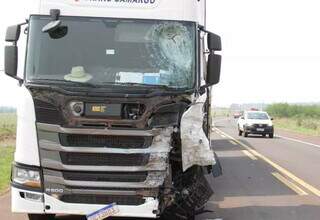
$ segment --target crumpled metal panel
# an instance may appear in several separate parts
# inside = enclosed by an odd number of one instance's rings
[[[204,166],[214,165],[216,163],[213,150],[210,147],[210,143],[203,129],[203,120],[204,114],[203,110],[204,104],[207,98],[207,94],[203,94],[205,95],[200,96],[184,114],[181,120],[181,129],[182,157],[183,171],[185,171],[189,168],[195,165]]]

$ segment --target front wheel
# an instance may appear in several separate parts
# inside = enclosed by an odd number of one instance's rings
[[[53,214],[28,214],[28,219],[31,220],[53,220],[55,219],[55,215]]]
[[[270,135],[269,133],[269,138],[274,138],[274,134],[272,132]]]

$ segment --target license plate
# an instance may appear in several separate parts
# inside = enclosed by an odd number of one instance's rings
[[[265,129],[263,128],[257,128],[257,131],[263,132]]]
[[[111,204],[99,210],[94,212],[94,213],[87,215],[87,220],[102,220],[115,215],[119,213],[120,212],[119,207],[115,204]]]

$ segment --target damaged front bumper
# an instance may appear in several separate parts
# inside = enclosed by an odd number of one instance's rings
[[[33,194],[35,192],[27,191],[23,190],[12,187],[11,191],[13,199],[12,202],[12,212],[17,213],[49,214],[56,214],[79,215],[87,215],[96,211],[106,206],[105,205],[87,204],[67,203],[55,198],[55,195],[51,196],[43,193],[35,193],[36,194],[42,196],[45,202],[34,201],[21,197],[25,193],[29,193]],[[143,204],[137,205],[118,205],[120,212],[115,217],[128,217],[157,218],[158,216],[157,214],[159,205],[159,201],[151,197],[144,197],[144,201]]]

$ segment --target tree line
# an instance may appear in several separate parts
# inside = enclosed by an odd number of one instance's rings
[[[268,113],[274,117],[287,118],[301,118],[299,117],[307,118],[311,118],[320,119],[320,105],[300,105],[283,103],[279,103],[277,104],[273,104],[268,106],[266,110],[268,111]]]
[[[15,113],[16,112],[16,108],[12,107],[0,106],[0,113]]]

